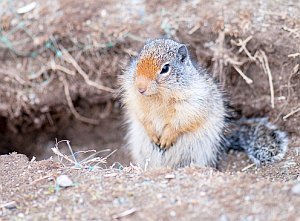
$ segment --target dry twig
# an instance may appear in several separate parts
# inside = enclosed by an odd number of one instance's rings
[[[60,71],[69,75],[75,76],[75,72],[66,68],[67,67],[62,66],[58,64],[56,64],[54,60],[51,60],[50,64],[47,65],[41,68],[36,74],[29,76],[29,80],[31,80],[35,79],[39,77],[45,72],[51,70],[56,71]]]
[[[56,142],[55,146],[52,148],[51,149],[53,152],[55,154],[59,157],[61,157],[61,159],[64,159],[69,162],[73,164],[77,164],[78,163],[74,161],[67,156],[61,153],[58,146],[60,144],[58,143],[65,142],[70,142],[66,140],[61,140],[63,141]]]
[[[243,50],[246,54],[250,59],[250,60],[254,61],[255,59],[248,50],[246,46],[247,46],[247,43],[251,40],[253,36],[250,36],[244,40],[238,39],[238,42],[237,42],[233,40],[231,40],[231,43],[235,45],[240,47],[239,52],[240,54]]]
[[[136,208],[132,208],[130,209],[129,209],[125,211],[118,214],[112,216],[113,219],[119,219],[123,217],[125,217],[132,214],[136,212],[138,210]]]
[[[200,28],[202,27],[200,26],[202,25],[198,24],[196,25],[192,28],[189,30],[188,34],[191,35],[195,32]]]
[[[213,49],[214,53],[214,59],[215,61],[213,69],[214,69],[214,73],[218,72],[222,74],[224,66],[225,65],[231,64],[233,67],[241,76],[246,82],[248,84],[252,84],[253,80],[245,75],[241,69],[240,66],[242,66],[247,60],[243,61],[239,61],[237,57],[230,51],[225,49],[224,46],[225,33],[224,32],[220,32],[217,41],[218,47],[217,47]],[[250,59],[251,60],[255,59],[253,57],[246,47],[247,43],[252,39],[252,35],[245,40],[243,42],[240,38],[238,42],[236,42],[232,40],[231,42],[235,45],[240,47],[239,52],[245,51],[245,52]]]
[[[251,164],[250,164],[242,169],[241,171],[243,172],[251,168],[257,164],[253,163]]]
[[[75,108],[70,95],[69,86],[65,78],[61,78],[64,86],[64,90],[66,97],[68,105],[72,113],[75,117],[77,119],[83,122],[96,125],[99,124],[99,121],[95,119],[88,118],[81,115],[77,112]]]
[[[240,68],[235,65],[233,65],[234,68],[241,76],[246,82],[248,84],[252,84],[253,82],[253,80],[248,77],[242,72]]]
[[[100,90],[110,92],[112,93],[116,91],[115,90],[111,88],[101,85],[89,79],[88,75],[86,74],[78,64],[76,61],[66,49],[61,46],[60,47],[60,48],[63,54],[63,56],[62,56],[64,60],[71,64],[84,79],[86,83],[87,84]]]
[[[297,73],[298,73],[299,69],[299,64],[298,64],[296,65],[295,65],[288,79],[287,90],[288,88],[288,94],[286,99],[286,103],[279,114],[278,115],[275,121],[273,122],[277,122],[285,111],[288,105],[290,99],[291,93],[291,80],[293,76]]]
[[[259,50],[255,53],[254,57],[256,60],[257,58],[263,68],[264,74],[265,72],[268,76],[270,90],[271,100],[271,107],[274,108],[275,106],[274,91],[273,80],[270,68],[269,69],[269,64],[268,59],[264,51],[263,50]]]
[[[0,73],[8,76],[11,78],[13,78],[19,83],[22,85],[26,85],[28,82],[27,82],[19,76],[16,74],[10,72],[4,69],[0,69]]]
[[[300,53],[292,53],[294,54],[289,54],[288,57],[297,58],[295,57],[300,56]]]
[[[289,35],[293,35],[293,38],[297,38],[300,37],[300,35],[298,31],[298,29],[295,29],[289,28],[285,26],[283,27],[282,28],[282,29],[290,33],[289,34]]]
[[[47,175],[40,178],[36,179],[29,184],[31,185],[36,184],[36,183],[45,179],[46,179],[50,178],[54,176],[52,173],[51,175]]]
[[[292,111],[283,117],[283,120],[285,120],[290,117],[296,113],[300,111],[300,107],[298,107],[298,108]]]

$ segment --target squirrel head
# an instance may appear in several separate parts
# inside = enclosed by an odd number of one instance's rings
[[[155,40],[147,41],[143,48],[139,54],[136,60],[135,75],[134,83],[136,88],[139,93],[145,96],[149,96],[161,93],[164,93],[171,90],[176,89],[176,85],[179,85],[183,83],[181,79],[185,72],[187,66],[191,65],[187,48],[184,44],[181,44],[169,39],[157,39]]]

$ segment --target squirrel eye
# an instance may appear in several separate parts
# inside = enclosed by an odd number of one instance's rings
[[[163,74],[169,72],[170,65],[169,64],[165,64],[162,69],[160,73],[161,74]]]

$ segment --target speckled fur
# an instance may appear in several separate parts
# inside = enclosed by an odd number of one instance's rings
[[[230,145],[229,148],[245,151],[251,160],[257,165],[276,162],[282,159],[285,155],[287,151],[288,145],[288,140],[286,132],[281,131],[273,124],[269,122],[267,118],[251,118],[249,119],[243,118],[237,121],[231,123],[231,131],[226,137]]]
[[[223,94],[219,87],[205,70],[200,67],[195,67],[192,63],[187,53],[186,58],[182,60],[182,53],[178,50],[185,49],[184,45],[169,39],[158,39],[147,42],[137,57],[133,59],[129,67],[121,77],[121,85],[123,100],[126,111],[126,118],[128,126],[128,144],[134,161],[142,166],[147,166],[151,168],[158,167],[166,167],[175,168],[193,165],[204,166],[216,166],[219,158],[228,145],[226,145],[231,139],[227,139],[227,143],[223,136],[227,126],[226,122],[227,112],[225,105]],[[160,74],[161,69],[167,62],[170,66],[170,71],[166,74]],[[141,94],[138,89],[140,87],[145,90],[145,94]],[[248,139],[241,136],[240,139]],[[231,137],[233,141],[237,137]]]

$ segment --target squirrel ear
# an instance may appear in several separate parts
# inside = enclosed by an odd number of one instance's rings
[[[183,43],[178,49],[177,53],[178,57],[181,62],[185,62],[187,60],[188,56],[188,52],[187,48]]]

